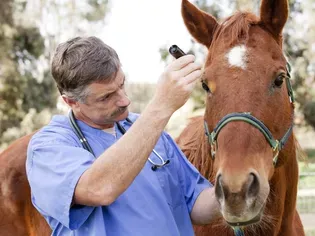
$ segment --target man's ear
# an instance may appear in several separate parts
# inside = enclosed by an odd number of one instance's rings
[[[70,106],[72,110],[75,110],[79,108],[79,106],[78,101],[75,100],[70,98],[63,94],[62,97],[63,101]]]

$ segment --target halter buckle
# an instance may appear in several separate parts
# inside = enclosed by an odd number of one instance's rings
[[[272,148],[272,149],[275,154],[273,158],[273,164],[275,167],[277,163],[280,150],[279,149],[279,142],[280,141],[276,140],[276,144],[275,147]]]
[[[217,144],[216,141],[212,141],[210,147],[211,145],[211,157],[213,161],[215,158]]]

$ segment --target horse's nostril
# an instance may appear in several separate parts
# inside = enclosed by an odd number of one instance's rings
[[[249,174],[248,183],[247,197],[255,198],[258,195],[260,187],[259,179],[257,175],[258,174],[256,174],[252,172],[252,173]]]
[[[218,200],[219,200],[223,198],[223,194],[222,181],[221,183],[222,179],[222,175],[220,174],[219,174],[216,179],[215,190],[215,194]]]

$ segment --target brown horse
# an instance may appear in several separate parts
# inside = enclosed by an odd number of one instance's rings
[[[296,155],[297,144],[292,133],[294,102],[290,81],[289,69],[282,51],[282,31],[288,16],[288,0],[262,0],[259,18],[249,12],[238,12],[219,24],[214,17],[200,10],[186,0],[182,0],[182,15],[186,26],[193,37],[208,48],[208,53],[204,67],[204,73],[202,79],[202,85],[206,92],[206,108],[204,117],[195,118],[186,128],[179,137],[177,141],[188,158],[200,171],[207,178],[215,185],[215,193],[220,206],[222,218],[208,226],[195,226],[196,235],[231,235],[238,233],[248,235],[269,235],[300,236],[304,233],[300,218],[296,210],[296,206],[298,175],[298,165]]]
[[[220,24],[211,16],[197,9],[186,0],[183,0],[182,11],[185,23],[192,35],[210,50],[204,67],[203,86],[207,92],[207,100],[205,116],[194,120],[184,131],[178,139],[179,144],[192,163],[210,180],[215,183],[216,195],[220,204],[223,218],[210,225],[196,228],[196,235],[234,235],[230,225],[237,227],[245,226],[245,235],[304,235],[302,224],[296,210],[296,201],[298,174],[296,155],[296,142],[291,131],[293,115],[293,108],[288,95],[290,91],[285,59],[282,52],[282,29],[287,19],[288,11],[287,0],[262,0],[260,19],[249,13],[237,13]],[[30,203],[30,191],[25,172],[26,149],[31,135],[18,140],[0,155],[0,236],[49,235],[51,231],[46,222]],[[209,140],[204,134],[204,119],[209,132]],[[279,145],[273,137],[281,141]]]
[[[9,146],[10,147],[0,154],[0,236],[47,236],[51,234],[50,228],[44,219],[32,205],[30,195],[30,188],[27,179],[25,166],[27,146],[32,135],[28,135],[17,140]]]

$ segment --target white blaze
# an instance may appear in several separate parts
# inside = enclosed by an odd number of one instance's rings
[[[240,45],[236,46],[229,51],[226,56],[228,59],[230,65],[232,66],[239,67],[243,69],[246,69],[246,49],[245,45]]]

